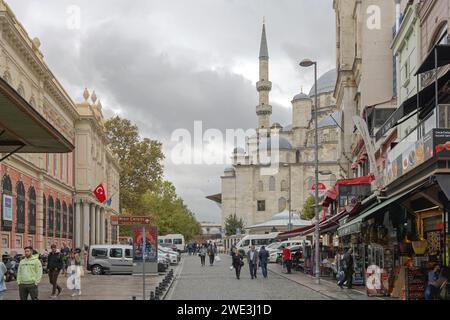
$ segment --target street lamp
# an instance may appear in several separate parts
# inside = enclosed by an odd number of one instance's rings
[[[289,218],[288,230],[291,231],[292,227],[291,218],[291,165],[287,163],[284,163],[283,167],[288,167],[289,169],[289,198],[288,202]]]
[[[318,108],[317,85],[317,62],[313,61],[309,59],[305,59],[300,62],[300,67],[310,67],[314,65],[315,97],[315,110],[314,114],[315,130],[315,207],[315,216],[316,220],[315,233],[315,243],[316,251],[315,249],[316,262],[315,269],[316,283],[320,285],[320,252],[319,248],[320,244],[319,233],[319,196],[318,192],[319,176],[319,171],[318,148]]]

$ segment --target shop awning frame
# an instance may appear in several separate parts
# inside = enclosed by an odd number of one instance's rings
[[[435,69],[436,65],[435,64],[435,52],[437,55],[437,68],[450,64],[450,45],[446,44],[438,44],[430,51],[415,74],[415,76]]]
[[[2,161],[13,154],[18,153],[66,153],[70,152],[76,147],[68,140],[12,87],[0,76],[0,153],[8,154],[0,159]]]

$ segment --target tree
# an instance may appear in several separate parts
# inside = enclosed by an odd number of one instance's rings
[[[135,206],[140,202],[140,198],[147,190],[151,190],[162,178],[163,169],[162,162],[164,155],[161,149],[162,146],[160,142],[146,138],[141,139],[139,135],[138,127],[127,120],[117,116],[106,121],[105,126],[112,151],[118,155],[120,166],[120,207],[133,214],[140,210]]]
[[[309,220],[310,220],[315,217],[315,211],[313,206],[315,205],[315,197],[311,195],[310,195],[305,202],[303,206],[302,219]]]
[[[239,220],[236,215],[237,214],[232,214],[227,217],[225,221],[225,232],[226,236],[228,236],[235,235],[238,228],[241,230],[241,233],[245,233],[244,230],[245,225],[241,217]]]

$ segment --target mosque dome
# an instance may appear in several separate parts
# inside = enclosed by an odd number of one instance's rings
[[[287,210],[283,211],[274,215],[272,218],[272,220],[289,220],[289,212],[290,211]],[[291,220],[299,220],[300,218],[301,217],[297,214],[293,213],[292,215],[291,213]]]
[[[272,149],[272,145],[274,146],[278,145],[278,150],[293,150],[292,146],[288,140],[282,137],[278,136],[272,136],[270,137],[261,139],[259,145],[261,150],[270,150]]]
[[[295,96],[294,97],[292,101],[293,102],[305,100],[310,100],[310,97],[302,92],[303,93],[300,93]]]
[[[318,128],[322,128],[330,126],[334,126],[338,125],[335,123],[338,122],[340,117],[340,112],[334,112],[320,121],[318,124]]]
[[[271,127],[271,129],[281,129],[284,128],[280,125],[282,124],[276,123],[274,123]]]
[[[333,92],[335,88],[337,77],[337,73],[336,69],[334,69],[327,72],[323,75],[317,80],[318,85],[317,94],[319,95],[323,93],[326,93]],[[313,97],[315,93],[315,86],[313,86],[309,94],[310,97]]]

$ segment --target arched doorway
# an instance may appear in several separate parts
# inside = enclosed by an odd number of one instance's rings
[[[36,235],[36,195],[34,187],[30,187],[28,191],[28,234]]]
[[[2,208],[1,220],[2,224],[2,231],[11,231],[12,229],[12,185],[11,180],[9,176],[5,175],[2,180],[2,200],[1,204]]]
[[[18,233],[24,233],[25,231],[25,189],[23,183],[19,181],[16,186],[16,192],[17,196],[16,197],[16,226],[15,231]]]

